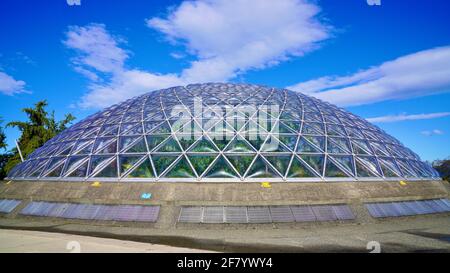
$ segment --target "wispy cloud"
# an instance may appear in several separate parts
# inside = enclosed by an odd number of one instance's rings
[[[450,92],[450,46],[446,46],[422,51],[408,55],[399,58],[365,70],[346,76],[327,76],[290,86],[289,89],[311,94],[320,99],[342,106],[347,106],[369,104],[382,101],[423,96],[445,92]]]
[[[443,135],[444,133],[444,132],[438,129],[433,129],[435,130],[427,131],[429,130],[421,131],[421,133],[422,135],[427,136],[439,135]]]
[[[0,71],[0,93],[2,93],[6,95],[13,95],[21,93],[31,93],[25,89],[26,84],[24,81],[15,79],[11,76],[5,73]]]
[[[450,116],[450,112],[439,112],[439,113],[417,114],[413,114],[409,115],[405,114],[393,115],[380,116],[380,117],[367,118],[368,121],[374,123],[386,123],[403,121],[416,120],[421,120],[438,118],[443,117]]]
[[[80,106],[99,108],[154,89],[197,82],[226,81],[251,69],[259,69],[277,64],[294,56],[300,56],[318,47],[320,42],[330,37],[330,28],[317,19],[321,8],[305,0],[280,0],[267,2],[244,0],[198,0],[196,1],[184,1],[179,6],[169,9],[165,18],[151,18],[147,20],[147,26],[160,32],[172,43],[180,43],[185,45],[186,52],[173,54],[172,57],[177,58],[185,54],[191,54],[195,58],[186,69],[172,74],[160,74],[127,67],[125,63],[131,54],[122,48],[123,40],[109,33],[103,24],[92,24],[85,26],[74,26],[69,29],[63,42],[69,48],[76,50],[78,56],[71,61],[77,71],[91,80],[88,93],[82,98]]]

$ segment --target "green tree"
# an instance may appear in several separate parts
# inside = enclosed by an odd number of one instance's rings
[[[432,165],[437,170],[441,177],[443,179],[450,182],[450,159],[448,158],[443,160],[438,160],[434,161]]]
[[[6,143],[6,136],[1,125],[1,124],[3,121],[0,117],[0,149],[2,149],[6,152],[1,154],[0,155],[0,180],[4,179],[4,178],[6,175],[5,166],[7,162],[12,156],[12,154],[11,153],[6,151],[7,144]]]
[[[16,127],[22,132],[18,142],[24,158],[25,158],[36,149],[42,146],[46,142],[68,127],[75,118],[72,114],[66,114],[64,119],[57,122],[54,116],[54,111],[49,114],[45,109],[48,104],[46,100],[36,102],[34,108],[25,108],[21,110],[28,116],[28,121],[16,121],[10,122],[5,126],[10,127]],[[10,170],[17,164],[21,162],[20,156],[16,147],[12,151],[12,157],[7,162],[4,169],[6,173]]]

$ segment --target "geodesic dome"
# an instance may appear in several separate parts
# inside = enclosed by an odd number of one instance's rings
[[[363,119],[333,105],[294,91],[246,84],[197,84],[154,91],[112,106],[77,123],[52,139],[28,156],[24,162],[16,166],[8,175],[8,179],[25,180],[50,180],[149,181],[212,181],[216,182],[261,181],[302,181],[420,179],[438,178],[438,174],[432,167],[420,160],[419,156],[380,129]]]

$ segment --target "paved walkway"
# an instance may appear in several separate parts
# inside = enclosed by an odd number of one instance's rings
[[[0,229],[0,253],[15,252],[13,253],[40,252],[75,253],[80,252],[120,252],[143,253],[148,253],[193,252],[208,252],[208,251],[154,244],[134,242],[130,241],[100,238],[85,236],[81,236],[58,233],[52,233],[33,231],[12,230]]]

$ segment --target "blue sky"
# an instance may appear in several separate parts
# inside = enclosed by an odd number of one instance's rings
[[[381,6],[369,6],[365,0],[337,1],[330,0],[312,1],[290,0],[266,1],[225,0],[211,1],[105,1],[81,0],[81,5],[68,5],[66,0],[3,0],[0,9],[0,106],[0,115],[5,122],[26,119],[21,109],[43,99],[48,99],[50,110],[55,110],[57,118],[62,118],[64,114],[70,112],[80,119],[104,107],[138,94],[160,88],[189,83],[215,81],[244,82],[291,88],[339,105],[373,122],[415,151],[426,161],[450,156],[450,22],[448,1],[393,1],[381,0]],[[10,148],[19,134],[17,130],[8,127],[6,131]]]

